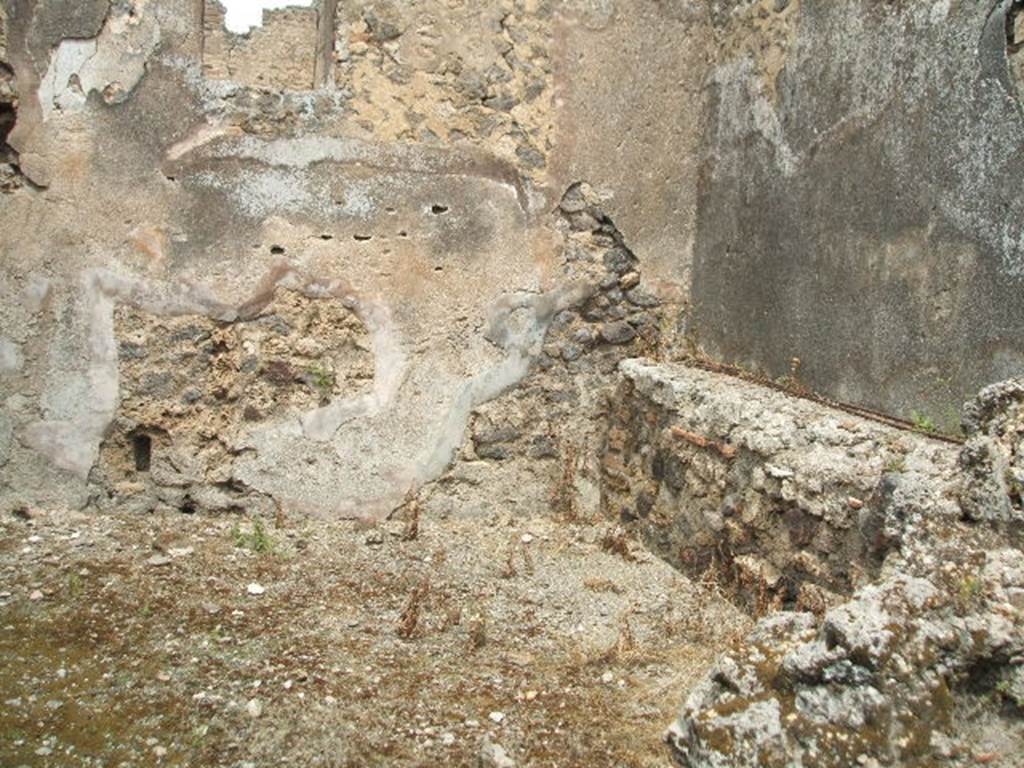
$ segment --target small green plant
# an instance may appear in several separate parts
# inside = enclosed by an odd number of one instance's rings
[[[887,461],[884,467],[885,472],[890,473],[902,473],[906,471],[906,460],[904,456],[900,455],[892,458]]]
[[[329,396],[334,390],[336,383],[336,375],[333,370],[319,364],[315,364],[308,367],[306,371],[309,383],[323,396]]]
[[[788,374],[779,377],[775,379],[776,385],[791,393],[799,395],[809,393],[808,388],[801,382],[800,373],[802,362],[799,357],[793,357],[790,361],[790,369]]]
[[[194,748],[199,748],[203,746],[207,740],[209,732],[209,724],[204,724],[193,729],[191,736],[191,743]]]
[[[958,591],[958,604],[961,609],[966,609],[972,606],[981,594],[983,587],[982,583],[976,576],[965,576],[960,583]]]
[[[273,548],[273,543],[261,520],[257,517],[254,522],[254,526],[252,536],[252,549],[261,554],[266,554],[271,552]]]
[[[1004,479],[1010,499],[1014,506],[1019,508],[1024,498],[1024,486],[1018,478],[1015,472],[1011,469],[1007,468],[1004,473]]]
[[[68,575],[67,584],[67,589],[68,595],[72,598],[76,598],[81,594],[83,585],[82,580],[78,573],[73,572]]]
[[[248,549],[257,554],[271,554],[274,548],[273,541],[262,520],[258,517],[253,520],[251,531],[244,531],[237,523],[231,528],[231,535],[236,548]]]
[[[930,434],[934,433],[938,431],[936,425],[928,416],[917,411],[913,411],[911,414],[911,418],[914,425],[917,430]]]
[[[1016,685],[1013,680],[1004,678],[997,683],[995,687],[995,692],[1003,700],[1011,703],[1020,709],[1024,710],[1024,687],[1019,679]]]
[[[28,732],[16,727],[10,727],[4,733],[4,740],[13,742],[22,741],[28,738]]]

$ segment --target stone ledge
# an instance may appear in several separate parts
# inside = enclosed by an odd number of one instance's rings
[[[929,505],[955,514],[953,502],[947,498],[955,473],[958,448],[731,377],[677,364],[659,364],[633,358],[620,364],[622,380],[613,402],[603,461],[606,510],[637,531],[654,551],[695,578],[711,576],[748,608],[793,607],[819,612],[877,576],[887,554],[899,546],[909,509]]]

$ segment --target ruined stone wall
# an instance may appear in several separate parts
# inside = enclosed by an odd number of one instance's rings
[[[686,175],[666,149],[671,136],[694,143],[699,135],[702,68],[703,48],[678,42],[701,39],[708,17],[660,4],[507,2],[319,3],[312,9],[268,14],[265,26],[239,38],[222,31],[215,2],[160,0],[64,5],[6,0],[9,63],[19,96],[9,145],[17,160],[17,189],[0,200],[3,379],[2,479],[4,503],[195,510],[250,509],[370,517],[388,515],[418,488],[440,509],[481,509],[492,492],[469,481],[432,492],[434,481],[464,471],[494,475],[510,490],[539,479],[525,506],[546,508],[571,464],[570,505],[597,512],[599,418],[619,358],[670,353],[686,306],[694,195],[663,184]],[[644,40],[653,28],[673,44],[656,46],[665,63],[642,77]],[[290,348],[306,331],[323,340],[314,350]],[[526,424],[509,443],[503,423]],[[623,68],[611,51],[628,50],[632,64]],[[283,300],[291,313],[277,331]],[[667,83],[683,86],[666,101]]]
[[[453,463],[427,495],[425,510],[441,515],[477,516],[498,507],[516,516],[550,514],[566,523],[602,517],[600,500],[600,451],[620,361],[639,354],[658,356],[664,351],[670,321],[640,272],[641,264],[624,240],[622,234],[604,212],[590,185],[573,185],[559,204],[557,228],[566,239],[565,262],[574,278],[590,286],[581,300],[561,309],[552,318],[538,355],[531,362],[529,370],[515,391],[475,408],[468,425],[467,435]]]
[[[650,547],[688,574],[717,582],[752,611],[783,607],[820,612],[875,578],[888,552],[899,543],[901,522],[920,501],[905,489],[929,485],[939,497],[943,487],[952,488],[958,447],[896,429],[731,377],[698,369],[630,360],[622,364],[623,378],[611,408],[603,464],[603,502],[607,511],[638,532]]]
[[[432,0],[407,5],[390,3],[342,4],[335,81],[352,87],[353,123],[379,138],[443,143],[464,141],[479,142],[532,178],[540,178],[552,146],[554,85],[553,68],[555,10],[547,3],[527,12],[499,3],[448,3]]]
[[[120,402],[116,418],[108,429],[92,478],[98,507],[121,511],[228,511],[276,514],[276,504],[237,480],[233,462],[246,451],[242,439],[246,429],[289,413],[328,405],[334,398],[357,398],[372,388],[373,362],[367,328],[345,303],[280,289],[254,314],[226,324],[203,317],[161,317],[125,305],[114,310],[114,328],[118,343]]]
[[[313,89],[315,85],[319,14],[316,8],[287,8],[264,11],[263,24],[244,35],[236,35],[224,27],[225,10],[217,0],[208,0],[204,6],[203,25],[203,75],[211,79],[226,80],[256,87],[304,91]]]
[[[1020,186],[1024,137],[1020,91],[1019,3],[1009,0],[990,2],[764,1],[715,3],[714,22],[721,55],[708,74],[709,112],[704,138],[693,284],[692,338],[707,354],[779,377],[789,374],[795,358],[804,385],[839,399],[910,417],[915,411],[945,428],[956,429],[959,404],[982,385],[1020,373],[1022,362],[1024,248]]]
[[[1024,703],[1024,555],[1021,550],[1022,516],[1019,486],[1024,384],[1019,379],[987,387],[964,408],[964,427],[969,439],[954,463],[955,448],[919,438],[900,469],[882,477],[879,495],[868,504],[885,514],[865,529],[888,538],[887,552],[876,581],[859,585],[848,601],[816,613],[787,611],[764,617],[742,643],[727,650],[691,694],[666,737],[676,763],[684,768],[719,766],[815,766],[841,768],[852,765],[959,766],[1019,761]],[[700,377],[635,364],[631,378],[648,380],[641,388],[664,405],[672,391],[688,400],[701,424],[723,423],[727,390],[749,402],[749,386],[718,382],[719,393],[705,398]],[[823,490],[853,462],[861,466],[869,484],[878,476],[875,463],[887,453],[882,445],[852,440],[852,433],[838,442],[847,447],[845,459],[834,451],[835,439],[807,452],[825,460],[800,482],[796,473],[790,484],[808,489],[820,480]],[[749,445],[749,435],[762,437],[761,452],[786,450],[768,442],[771,435],[789,435],[798,443],[801,433],[829,431],[829,412],[807,413],[806,423],[788,420],[802,409],[795,403],[777,413],[765,413],[763,430],[743,418],[737,426],[737,446]],[[859,423],[864,438],[882,436],[887,430]],[[734,415],[752,407],[733,403]]]

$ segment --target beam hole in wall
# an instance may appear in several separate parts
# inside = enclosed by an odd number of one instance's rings
[[[435,215],[443,215],[449,211],[449,207],[439,204],[434,204],[431,208],[431,213]]]
[[[286,249],[282,246],[275,244],[270,247],[270,253],[274,255],[282,255],[286,253]]]
[[[7,142],[7,138],[14,126],[17,116],[16,109],[13,104],[0,102],[0,155],[4,155],[8,154],[12,151]]]
[[[1007,48],[1009,54],[1018,54],[1024,47],[1024,0],[1014,0],[1007,11],[1006,18],[1006,26]]]
[[[0,101],[0,145],[6,146],[6,140],[16,121],[17,111],[13,102],[9,101]],[[0,84],[8,82],[13,82],[13,72],[6,64],[0,63]]]
[[[152,440],[148,434],[142,433],[136,433],[131,438],[132,451],[135,469],[140,472],[148,472],[151,466]]]
[[[17,109],[13,96],[14,73],[12,69],[4,63],[0,61],[0,163],[17,165],[17,153],[7,143],[8,136],[13,129],[17,119]]]
[[[1007,64],[1011,82],[1016,92],[1016,96],[1019,102],[1024,103],[1024,53],[1020,53],[1024,48],[1024,0],[1013,0],[1006,9],[1005,25]]]

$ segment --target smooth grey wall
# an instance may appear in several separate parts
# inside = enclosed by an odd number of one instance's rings
[[[1007,19],[1013,0],[805,0],[799,7],[787,56],[773,97],[759,78],[755,55],[726,53],[709,79],[710,105],[699,188],[690,334],[708,354],[779,377],[790,373],[792,358],[800,358],[799,380],[826,395],[907,416],[916,411],[945,427],[955,426],[960,403],[983,384],[1024,372],[1024,115],[1007,43]]]

